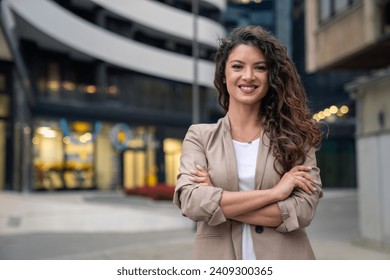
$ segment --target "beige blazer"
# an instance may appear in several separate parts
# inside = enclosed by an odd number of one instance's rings
[[[242,223],[226,219],[219,205],[220,198],[223,190],[239,191],[236,161],[230,130],[230,121],[226,116],[214,124],[204,124],[192,125],[189,129],[183,142],[178,179],[173,201],[181,210],[183,215],[197,222],[197,229],[194,247],[194,259],[242,259]],[[277,203],[281,212],[283,223],[276,228],[257,226],[251,225],[252,238],[257,259],[315,259],[314,254],[304,228],[308,226],[313,218],[322,192],[321,187],[316,187],[320,190],[310,196],[297,188],[286,200]],[[273,168],[274,158],[270,149],[268,136],[263,135],[259,145],[259,151],[257,159],[255,182],[256,189],[266,189],[274,187],[281,178]],[[211,177],[214,187],[196,185],[189,180],[190,170],[196,170],[196,164],[206,167]],[[304,164],[314,167],[310,172],[314,179],[320,182],[319,168],[316,167],[315,149],[311,149]]]

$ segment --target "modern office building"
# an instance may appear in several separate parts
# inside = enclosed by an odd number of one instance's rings
[[[175,184],[182,139],[191,122],[208,122],[216,113],[215,91],[212,82],[214,69],[213,57],[219,38],[226,32],[220,21],[226,5],[224,0],[168,0],[164,1],[142,0],[123,1],[111,0],[1,0],[0,87],[0,189],[33,191],[43,190],[96,189],[132,188],[160,183],[171,185]]]
[[[308,39],[307,58],[306,68],[311,72],[359,69],[365,71],[365,75],[352,79],[344,85],[356,104],[356,151],[358,175],[357,180],[359,199],[360,234],[364,243],[373,245],[377,247],[390,247],[390,191],[389,185],[390,177],[388,167],[390,163],[390,60],[390,1],[370,0],[341,1],[329,0],[323,1],[306,1],[306,34]]]

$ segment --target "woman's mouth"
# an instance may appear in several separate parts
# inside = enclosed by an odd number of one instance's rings
[[[251,85],[252,86],[246,85],[242,85],[238,87],[244,92],[247,93],[254,91],[257,86]]]

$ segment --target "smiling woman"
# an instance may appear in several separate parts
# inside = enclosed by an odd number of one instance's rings
[[[315,257],[305,230],[313,218],[319,201],[322,195],[320,172],[316,165],[315,151],[320,146],[321,132],[309,111],[305,92],[293,63],[287,55],[286,50],[274,36],[257,26],[248,26],[235,29],[228,37],[222,40],[216,55],[216,65],[214,83],[218,91],[218,101],[227,114],[215,124],[198,124],[190,127],[183,142],[178,179],[175,191],[174,201],[181,210],[183,215],[197,222],[197,230],[194,257],[201,259],[314,259]]]

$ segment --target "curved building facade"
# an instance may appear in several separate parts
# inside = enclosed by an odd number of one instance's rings
[[[215,111],[215,91],[213,87],[214,55],[220,37],[226,33],[220,21],[221,15],[225,9],[225,0],[201,1],[179,0],[162,1],[142,0],[125,1],[113,0],[84,0],[76,1],[54,0],[1,0],[1,25],[11,56],[8,73],[12,82],[10,103],[14,110],[9,121],[13,137],[12,151],[11,159],[4,166],[12,167],[13,173],[4,176],[2,189],[30,190],[134,188],[159,184],[174,185],[181,148],[181,140],[193,119],[193,109],[198,110],[199,121],[208,122]],[[197,93],[198,107],[193,106],[193,91]]]

